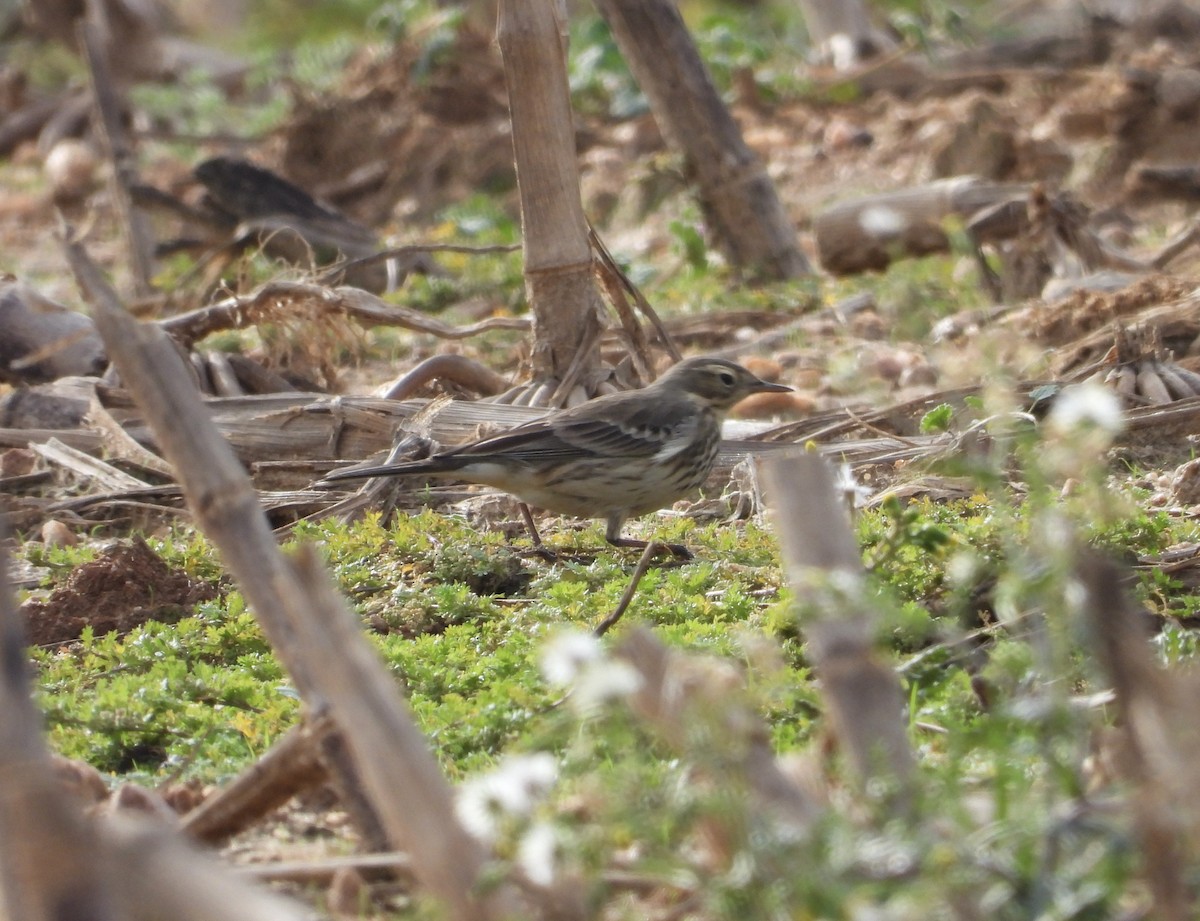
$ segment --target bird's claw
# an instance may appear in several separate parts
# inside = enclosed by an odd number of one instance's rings
[[[662,545],[676,557],[681,560],[687,561],[694,559],[694,554],[689,548],[682,544],[668,543]]]
[[[677,558],[681,560],[690,560],[695,558],[693,552],[683,544],[669,543],[658,541],[644,541],[631,538],[618,537],[608,539],[608,543],[617,547],[645,550],[652,545],[656,548],[656,555],[664,550],[668,551]]]

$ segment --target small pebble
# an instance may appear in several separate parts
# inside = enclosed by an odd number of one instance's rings
[[[743,366],[762,380],[773,382],[777,381],[783,372],[782,364],[773,359],[754,356],[743,360]]]
[[[813,412],[816,407],[816,402],[811,396],[802,393],[791,392],[787,393],[766,393],[754,394],[741,401],[735,408],[733,414],[739,418],[752,419],[770,418],[778,416],[802,415]]]
[[[64,139],[55,144],[47,155],[42,167],[49,182],[54,200],[61,204],[74,203],[83,199],[95,187],[98,168],[98,159],[89,144],[77,139]]]
[[[43,524],[41,530],[42,541],[48,546],[59,547],[75,546],[78,542],[78,538],[67,525],[56,519],[48,519]]]

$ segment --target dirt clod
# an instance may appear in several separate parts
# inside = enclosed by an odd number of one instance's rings
[[[139,536],[130,541],[107,548],[94,560],[80,566],[45,600],[33,599],[22,605],[31,643],[40,647],[76,640],[88,625],[100,636],[114,630],[123,634],[150,620],[173,622],[186,615],[194,604],[217,597],[218,586],[191,578],[181,571],[170,568]]]

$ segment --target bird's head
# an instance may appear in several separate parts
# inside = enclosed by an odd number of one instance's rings
[[[683,392],[707,404],[717,411],[723,413],[749,395],[764,392],[789,392],[793,389],[785,385],[763,381],[745,368],[733,362],[722,359],[700,357],[688,359],[675,365],[656,381],[655,386]]]

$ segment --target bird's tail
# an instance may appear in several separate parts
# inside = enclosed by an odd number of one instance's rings
[[[325,475],[320,482],[325,483],[347,480],[381,477],[420,475],[434,475],[452,472],[463,466],[463,462],[453,458],[436,457],[428,459],[393,463],[373,466],[349,468],[333,471]]]

